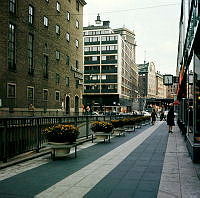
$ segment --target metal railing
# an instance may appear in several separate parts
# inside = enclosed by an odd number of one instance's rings
[[[47,127],[60,123],[71,124],[78,126],[80,130],[80,134],[78,138],[84,138],[82,137],[88,138],[92,133],[90,126],[93,121],[110,121],[114,119],[121,119],[127,117],[136,117],[133,115],[121,115],[99,116],[91,116],[71,116],[37,117],[24,117],[2,118],[0,120],[0,161],[7,162],[7,159],[26,152],[35,150],[37,153],[42,148],[44,143],[47,142],[46,138],[42,134],[42,130]]]

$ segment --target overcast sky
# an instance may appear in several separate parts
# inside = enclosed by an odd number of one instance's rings
[[[175,74],[176,68],[177,53],[178,43],[178,27],[180,15],[180,11],[181,1],[179,0],[120,0],[103,0],[99,1],[95,0],[86,0],[87,4],[84,8],[84,26],[93,25],[98,12],[100,15],[102,20],[110,20],[110,28],[116,28],[125,27],[135,32],[137,45],[136,52],[136,64],[143,63],[145,58],[147,62],[151,61],[155,62],[156,70],[161,72],[161,74]]]

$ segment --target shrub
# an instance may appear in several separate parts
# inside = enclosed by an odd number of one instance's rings
[[[92,122],[91,129],[92,131],[97,132],[107,132],[108,133],[112,131],[113,127],[114,126],[110,123],[102,121],[97,121],[93,123]]]
[[[43,134],[45,135],[49,142],[56,142],[60,143],[67,142],[71,142],[69,143],[75,142],[79,134],[79,128],[73,125],[58,124],[51,127],[46,128],[43,130]]]

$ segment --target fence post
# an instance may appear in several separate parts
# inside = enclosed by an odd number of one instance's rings
[[[7,162],[8,154],[8,145],[7,130],[7,120],[4,120],[3,129],[3,146],[4,144],[3,153],[3,161],[4,163]]]
[[[78,121],[77,117],[74,117],[74,121],[76,128],[77,126],[77,121],[78,123],[77,119]]]
[[[40,131],[39,122],[39,118],[35,118],[36,120],[36,153],[39,153],[39,149],[40,147],[39,145],[40,141],[39,143],[40,139],[39,141],[40,135]]]
[[[88,140],[89,132],[89,120],[87,115],[86,118],[86,136]]]

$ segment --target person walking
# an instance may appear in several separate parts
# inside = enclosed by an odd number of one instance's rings
[[[155,123],[157,114],[156,113],[154,108],[151,114],[152,124],[153,126]]]
[[[173,126],[175,126],[174,120],[175,114],[174,116],[174,111],[173,107],[171,107],[167,115],[167,124],[169,127],[169,133],[173,133],[172,128],[173,130]]]

